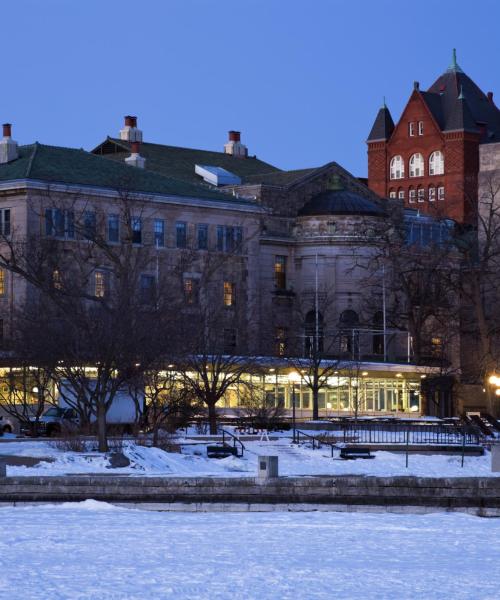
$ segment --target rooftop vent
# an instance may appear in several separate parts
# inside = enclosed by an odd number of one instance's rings
[[[143,135],[141,130],[137,128],[137,117],[135,116],[128,115],[124,117],[124,127],[120,131],[120,139],[125,141],[132,142],[142,142]]]
[[[11,136],[11,124],[7,123],[3,125],[3,137],[0,141],[0,164],[8,163],[18,158],[18,147],[17,142],[14,141]]]
[[[247,147],[240,142],[240,132],[231,130],[229,133],[229,138],[228,142],[224,146],[224,153],[237,157],[242,158],[246,158],[248,155],[248,151]]]
[[[195,173],[203,178],[205,182],[215,186],[230,185],[241,185],[241,178],[221,167],[205,165],[195,165]]]

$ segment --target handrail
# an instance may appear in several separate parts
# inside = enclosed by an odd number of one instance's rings
[[[237,436],[230,432],[222,428],[219,428],[219,430],[222,434],[222,444],[225,445],[230,445],[226,443],[225,438],[227,436],[233,440],[233,447],[236,448],[238,443],[241,448],[241,454],[237,454],[238,457],[243,457],[245,449],[246,449],[243,443]]]
[[[321,438],[317,436],[312,435],[300,430],[296,430],[296,435],[297,443],[300,443],[300,435],[304,436],[304,437],[312,439],[313,451],[315,448],[315,443],[319,444],[318,445],[318,449],[324,444],[331,446],[331,456],[333,459],[333,454],[334,448],[338,450],[338,445],[334,443]]]

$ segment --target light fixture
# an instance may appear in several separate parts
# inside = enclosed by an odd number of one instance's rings
[[[39,388],[35,386],[35,387],[32,388],[32,392],[35,394],[37,394],[39,392]]]
[[[500,388],[495,390],[495,394],[496,396],[500,396]]]
[[[169,364],[167,367],[170,369],[174,367],[174,365],[173,364]]]
[[[426,374],[424,374],[420,376],[421,379],[425,379],[427,377]]]
[[[269,372],[275,372],[275,368],[269,368]]]
[[[491,375],[488,380],[489,383],[493,385],[500,385],[500,378],[496,375]]]
[[[396,373],[396,377],[401,378],[403,376],[402,373]]]
[[[367,371],[363,371],[362,373],[362,377],[363,375],[364,377],[368,376],[368,372]]]
[[[290,371],[292,372],[288,373],[288,379],[290,383],[298,383],[301,381],[301,377],[299,373],[295,371]]]

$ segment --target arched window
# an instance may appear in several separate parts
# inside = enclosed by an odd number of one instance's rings
[[[359,356],[359,315],[353,310],[349,309],[344,311],[343,311],[340,317],[339,327],[340,331],[340,353],[349,355],[351,359]]]
[[[389,198],[396,198],[396,192],[395,190],[391,188],[389,191]]]
[[[398,198],[404,200],[405,196],[405,192],[404,189],[400,188],[399,187],[398,194]]]
[[[409,177],[419,177],[424,175],[424,160],[422,154],[416,153],[411,156],[409,163]]]
[[[439,175],[444,174],[444,154],[440,151],[435,151],[431,153],[429,160],[429,175]]]
[[[316,318],[316,310],[310,310],[305,317],[305,356],[312,357],[323,351],[323,316],[319,311]]]
[[[392,158],[390,162],[390,179],[400,179],[404,178],[404,163],[403,159],[401,155],[397,155]]]
[[[436,198],[436,188],[433,186],[429,186],[428,191],[428,198],[429,202],[434,202]]]

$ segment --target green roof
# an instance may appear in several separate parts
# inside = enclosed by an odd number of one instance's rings
[[[37,180],[49,183],[58,183],[107,188],[124,191],[191,197],[210,200],[222,201],[240,204],[248,202],[200,184],[195,184],[165,176],[155,172],[127,165],[123,162],[111,161],[81,149],[77,149],[45,145],[37,143],[19,147],[19,156],[16,160],[0,165],[0,181],[5,181],[25,179]]]
[[[221,167],[240,177],[245,182],[250,176],[265,173],[281,172],[279,169],[254,157],[241,158],[220,152],[186,148],[143,142],[140,147],[140,153],[146,160],[146,169],[183,181],[193,183],[198,183],[202,180],[195,172],[195,164]],[[130,143],[116,138],[108,137],[106,141],[95,148],[92,152],[121,162],[130,153]]]
[[[290,185],[304,178],[318,170],[317,168],[310,168],[308,169],[302,169],[286,171],[278,171],[250,176],[246,178],[245,183],[250,184],[255,184],[272,185],[282,187]]]

